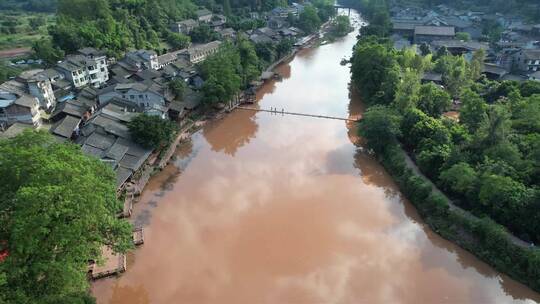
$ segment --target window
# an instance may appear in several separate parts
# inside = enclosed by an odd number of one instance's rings
[[[101,60],[101,64],[104,65],[105,65],[105,60]]]
[[[73,76],[77,76],[77,72],[75,71],[73,71],[72,74]]]
[[[92,71],[93,69],[94,71],[94,66],[88,66],[88,70]]]
[[[105,72],[105,68],[102,67],[100,70],[102,71],[100,72]]]
[[[134,95],[130,95],[130,99],[135,99],[135,96]]]
[[[141,99],[143,98],[143,95],[140,95],[138,96],[140,100]]]

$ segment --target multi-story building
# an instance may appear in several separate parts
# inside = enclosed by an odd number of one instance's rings
[[[198,26],[198,22],[195,20],[191,19],[187,19],[179,22],[174,23],[171,28],[173,32],[185,34],[190,34],[193,29]]]
[[[156,52],[152,50],[137,50],[126,53],[124,60],[129,64],[138,68],[139,69],[150,69],[155,70],[159,69],[158,57]]]
[[[513,54],[513,63],[519,70],[524,71],[531,72],[535,72],[540,70],[540,49],[523,49]]]
[[[211,42],[206,44],[198,45],[188,48],[185,54],[187,54],[188,60],[193,64],[198,63],[203,61],[209,56],[217,52],[218,51],[221,44],[221,41],[213,41]]]
[[[50,79],[49,79],[44,71],[39,69],[34,70],[23,71],[20,75],[13,79],[0,84],[0,91],[14,94],[22,96],[23,95],[30,95],[38,99],[40,108],[46,110],[52,109],[56,103],[56,98],[53,91]]]
[[[41,124],[41,115],[39,109],[39,100],[35,97],[25,94],[19,94],[3,91],[0,90],[0,123],[4,126],[9,126],[15,123],[22,123],[32,125],[38,128]]]
[[[40,107],[46,110],[52,109],[56,103],[56,98],[53,91],[50,79],[43,70],[30,70],[22,73],[15,79],[18,81],[26,84],[29,94],[39,99]]]
[[[98,92],[98,97],[100,105],[105,105],[114,100],[118,104],[125,104],[130,106],[135,111],[149,114],[163,116],[166,111],[166,103],[171,100],[169,91],[165,88],[156,84],[147,84],[140,82],[133,83],[125,83],[113,85],[105,88]]]
[[[105,54],[92,48],[85,48],[78,51],[78,54],[67,56],[64,61],[57,65],[57,69],[65,75],[65,78],[71,82],[75,88],[79,88],[89,85],[97,88],[102,86],[109,80],[107,59]]]

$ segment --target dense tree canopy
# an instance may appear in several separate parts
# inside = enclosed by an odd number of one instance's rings
[[[89,46],[109,50],[113,55],[130,48],[151,49],[159,49],[159,37],[174,42],[176,37],[170,35],[169,26],[172,22],[184,19],[193,16],[196,6],[189,0],[155,0],[141,1],[119,0],[58,0],[58,13],[57,24],[50,28],[50,33],[56,46],[69,53],[85,46]]]
[[[28,131],[10,140],[0,140],[0,232],[0,251],[7,248],[8,256],[0,265],[0,277],[4,274],[5,284],[0,284],[0,302],[15,303],[82,303],[89,300],[86,273],[89,260],[99,260],[101,245],[107,245],[122,253],[131,247],[131,228],[127,221],[118,220],[116,216],[121,207],[116,198],[115,175],[109,166],[83,154],[79,147],[73,144],[60,143],[47,133]]]
[[[169,120],[160,118],[162,117],[152,115],[140,114],[128,123],[129,130],[134,140],[142,146],[149,148],[157,149],[172,141],[176,130],[176,125]]]

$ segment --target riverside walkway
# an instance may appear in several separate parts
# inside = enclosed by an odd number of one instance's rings
[[[247,110],[259,112],[265,112],[277,114],[287,115],[291,115],[309,117],[328,119],[340,120],[350,122],[359,122],[359,120],[348,118],[339,117],[323,115],[312,114],[293,112],[283,111],[285,110],[280,111],[277,109],[266,109],[254,108],[250,107],[238,106],[237,109]]]

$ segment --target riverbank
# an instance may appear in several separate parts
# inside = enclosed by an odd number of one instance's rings
[[[507,274],[516,280],[521,282],[535,290],[540,292],[540,276],[537,271],[540,259],[540,252],[534,248],[530,248],[523,242],[515,238],[502,227],[488,218],[478,218],[460,208],[453,206],[450,200],[444,195],[424,176],[418,171],[406,153],[398,144],[387,146],[382,153],[377,154],[378,159],[385,168],[392,176],[400,189],[417,209],[422,218],[433,230],[446,239],[469,251],[496,269]]]
[[[525,304],[540,300],[540,295],[503,274],[497,272],[465,250],[444,239],[429,229],[381,165],[362,148],[355,146],[351,124],[343,121],[239,110],[210,121],[179,148],[168,165],[151,179],[132,215],[134,224],[145,227],[145,245],[128,256],[128,271],[118,277],[95,282],[92,290],[99,304],[162,303],[209,303],[236,304],[261,303],[331,303],[337,301],[344,304],[367,303],[504,303]],[[310,113],[340,117],[358,117],[363,108],[360,98],[349,90],[350,75],[347,67],[339,64],[341,57],[349,57],[356,38],[354,33],[334,43],[301,51],[290,61],[278,66],[275,71],[284,77],[267,81],[257,92],[255,100],[261,109],[277,108],[300,113]]]

